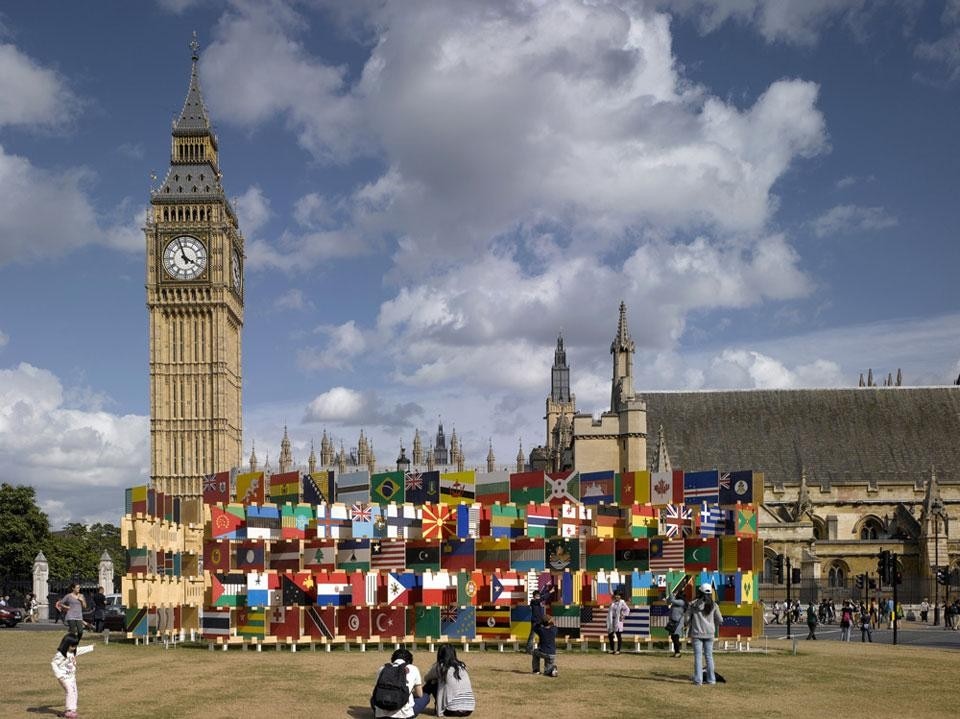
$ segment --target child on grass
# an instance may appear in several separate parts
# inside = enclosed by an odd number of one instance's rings
[[[61,641],[51,663],[54,675],[65,690],[65,712],[61,716],[67,719],[77,719],[77,711],[78,693],[76,679],[76,663],[77,657],[95,649],[91,644],[83,647],[78,647],[79,639],[75,634],[65,634]]]

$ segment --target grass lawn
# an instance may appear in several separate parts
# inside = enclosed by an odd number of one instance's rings
[[[826,719],[830,717],[956,717],[957,652],[878,644],[800,641],[797,656],[790,654],[787,642],[770,642],[770,654],[717,654],[717,668],[729,681],[724,685],[697,687],[691,684],[692,655],[675,660],[664,652],[619,656],[574,652],[559,655],[560,676],[555,679],[530,674],[530,658],[522,654],[493,652],[460,654],[470,668],[480,717],[546,717],[564,719],[591,717],[781,717]],[[105,646],[92,634],[83,643],[96,643],[96,651],[78,659],[79,715],[90,719],[268,717],[372,717],[367,707],[373,676],[388,653],[284,651],[209,651],[204,647],[181,646],[175,649],[114,642]],[[52,716],[63,709],[63,692],[48,666],[60,637],[59,632],[0,631],[0,717]],[[414,650],[415,663],[425,672],[434,657],[424,649]]]

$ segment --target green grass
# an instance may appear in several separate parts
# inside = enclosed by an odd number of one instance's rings
[[[825,641],[801,644],[795,657],[786,642],[770,642],[771,653],[718,653],[717,668],[729,681],[724,685],[697,687],[691,684],[692,655],[674,660],[666,652],[613,656],[575,651],[558,656],[559,679],[530,675],[530,657],[512,652],[460,653],[469,666],[481,717],[547,716],[554,718],[674,716],[825,718],[839,716],[954,718],[957,652],[899,646]],[[99,719],[209,719],[254,716],[369,717],[368,700],[375,671],[387,658],[387,652],[261,651],[209,651],[203,646],[168,649],[115,642],[105,646],[95,637],[86,638],[97,645],[94,652],[79,659],[80,716]],[[54,632],[0,631],[0,717],[51,716],[63,709],[63,694],[48,665],[61,635]],[[434,656],[424,649],[414,650],[415,662],[425,672]]]

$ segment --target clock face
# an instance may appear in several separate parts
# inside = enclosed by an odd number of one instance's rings
[[[201,241],[191,236],[184,235],[172,239],[167,245],[163,252],[163,266],[169,276],[178,280],[191,280],[200,276],[207,266],[207,250]]]
[[[232,256],[232,268],[233,288],[239,293],[242,288],[242,270],[240,260],[240,254],[235,249]]]

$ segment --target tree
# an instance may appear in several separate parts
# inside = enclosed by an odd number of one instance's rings
[[[62,531],[51,534],[47,542],[45,553],[49,562],[51,576],[66,579],[77,577],[84,579],[98,577],[100,557],[106,550],[113,560],[115,577],[122,576],[125,571],[125,553],[120,545],[120,529],[112,524],[95,524],[89,527],[81,523],[69,523]]]
[[[0,487],[0,577],[5,579],[26,578],[31,576],[34,559],[42,549],[49,535],[49,521],[47,515],[37,506],[34,487],[25,486],[14,486],[4,482]]]

